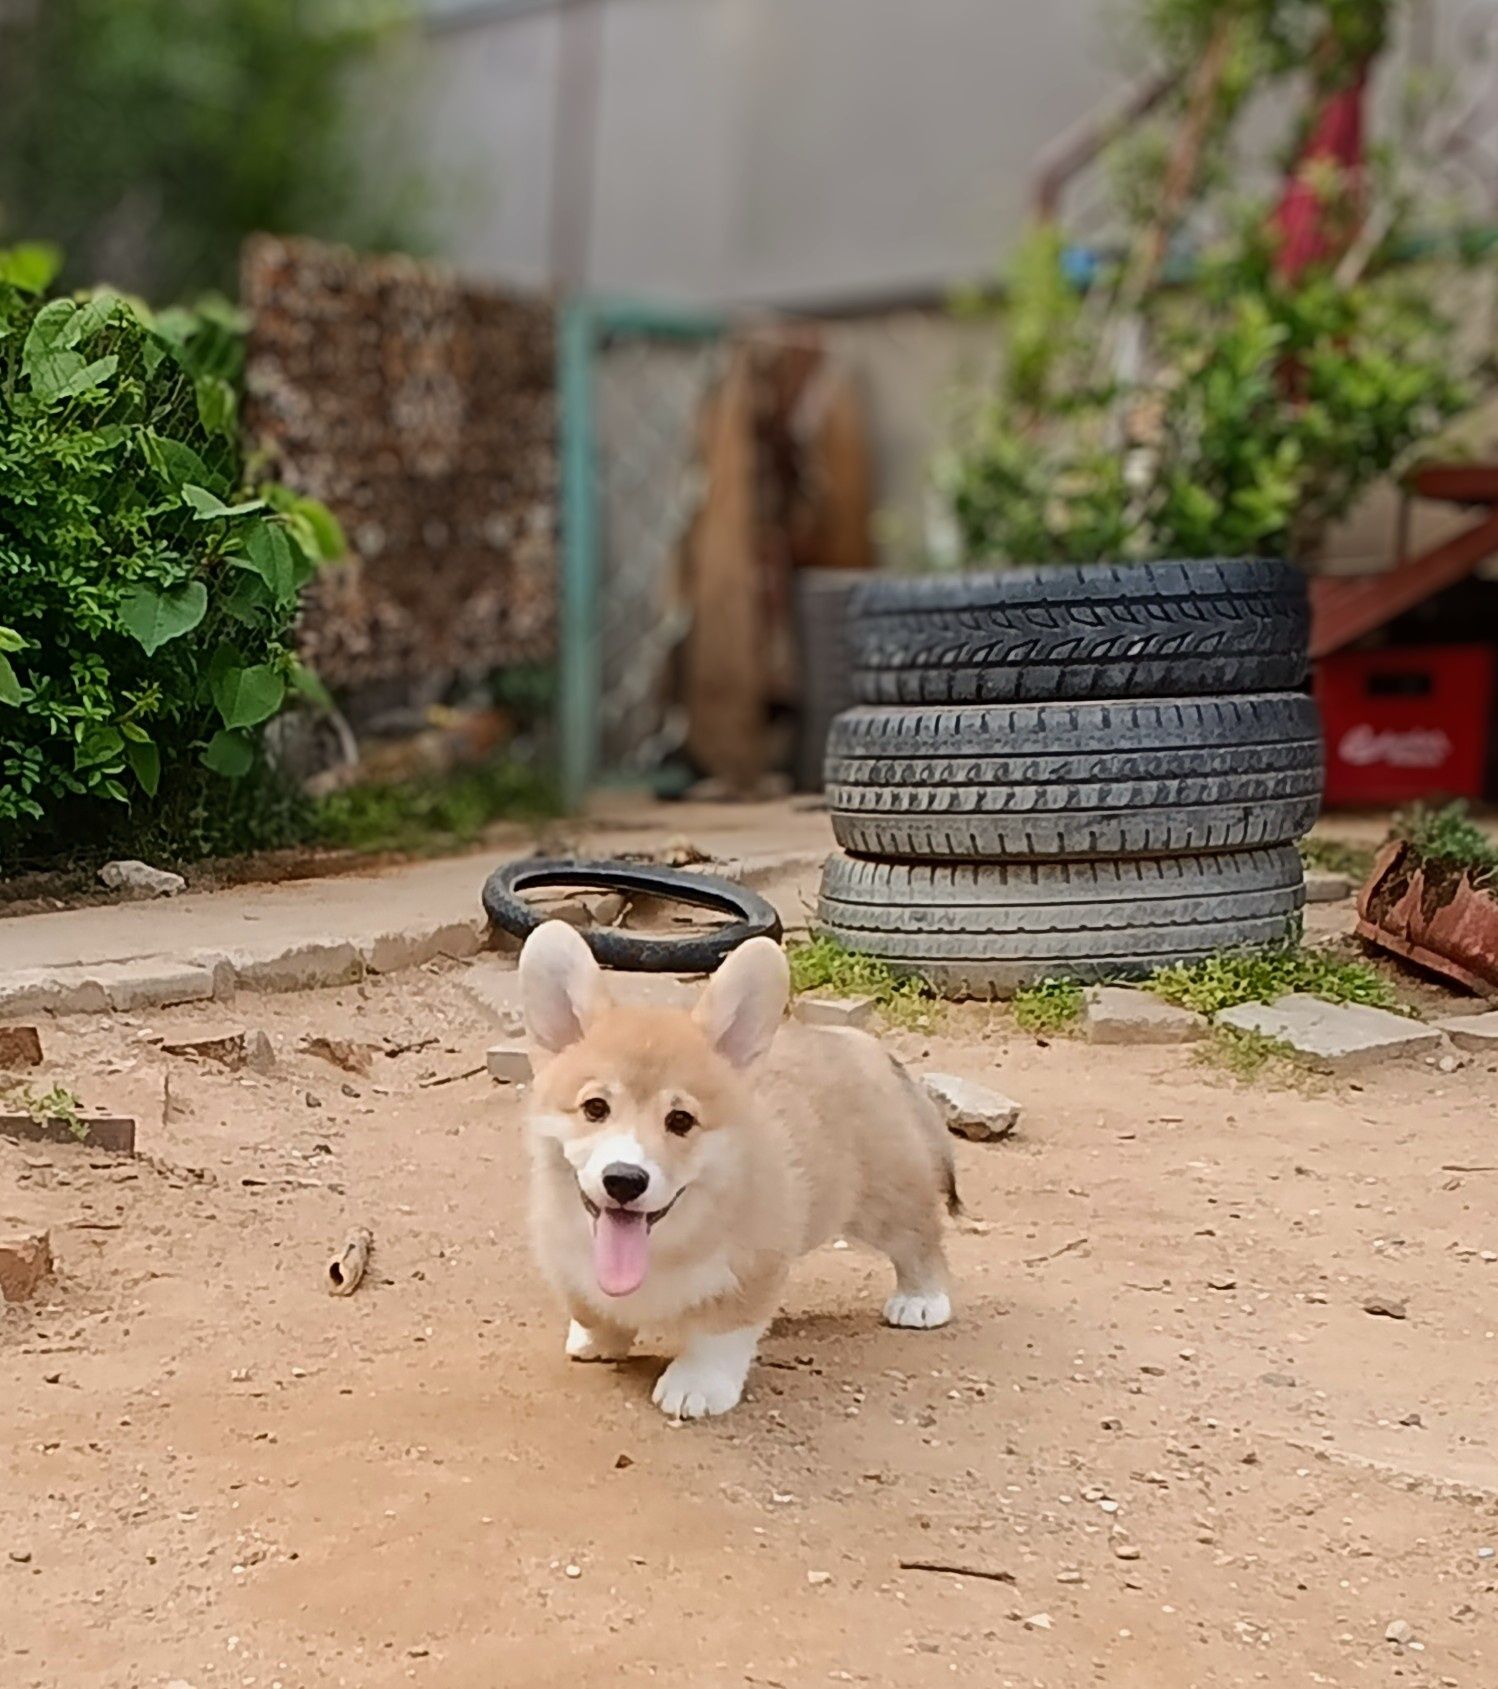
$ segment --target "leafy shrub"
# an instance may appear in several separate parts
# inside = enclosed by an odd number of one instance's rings
[[[1145,986],[1168,1002],[1210,1016],[1230,1007],[1252,1002],[1268,1003],[1291,993],[1311,995],[1332,1003],[1353,1003],[1391,1009],[1400,1007],[1390,983],[1370,963],[1338,953],[1333,948],[1314,948],[1288,944],[1250,950],[1221,952],[1196,963],[1169,966],[1153,972]]]
[[[260,729],[293,691],[319,692],[289,644],[299,594],[321,558],[342,548],[336,525],[321,507],[272,488],[246,493],[236,431],[242,325],[224,304],[152,313],[139,303],[107,292],[43,301],[46,264],[32,249],[0,261],[0,861],[110,832],[127,806],[200,804],[208,777],[241,778],[256,768]]]
[[[1016,991],[1011,1006],[1016,1022],[1022,1029],[1038,1036],[1053,1035],[1067,1030],[1081,1017],[1084,1001],[1083,987],[1074,981],[1058,979],[1046,979]]]
[[[1385,275],[1348,288],[1323,275],[1295,285],[1274,280],[1259,256],[1239,256],[1181,296],[1162,296],[1151,306],[1153,357],[1147,368],[1128,382],[1108,378],[1102,328],[1096,318],[1016,299],[1020,359],[1011,382],[981,408],[938,470],[966,555],[975,560],[1049,562],[1182,556],[1309,555],[1324,532],[1378,478],[1405,465],[1410,453],[1471,402],[1468,388],[1451,369],[1450,328],[1412,276]],[[1039,261],[1031,256],[1024,272],[1049,301],[1055,285],[1032,280]],[[1036,322],[1048,324],[1050,337],[1037,352]]]

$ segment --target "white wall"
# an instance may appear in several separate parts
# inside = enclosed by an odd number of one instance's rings
[[[442,180],[445,254],[468,269],[518,282],[539,283],[552,278],[554,164],[559,144],[572,153],[560,190],[561,216],[587,226],[583,283],[594,290],[700,303],[809,303],[947,286],[956,277],[989,273],[1021,224],[1035,151],[1117,85],[1105,0],[598,0],[561,9],[471,9],[435,31],[422,77],[422,147]],[[588,14],[597,15],[596,133],[589,139]],[[558,74],[574,69],[564,125],[556,125]]]

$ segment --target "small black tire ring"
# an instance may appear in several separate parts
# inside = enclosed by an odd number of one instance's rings
[[[733,921],[709,934],[675,939],[649,938],[611,928],[580,929],[595,959],[604,967],[636,972],[712,973],[739,944],[763,935],[779,942],[783,926],[774,906],[754,892],[721,878],[624,862],[529,858],[510,863],[494,871],[483,885],[482,903],[492,925],[523,941],[547,918],[520,896],[526,890],[563,886],[656,896],[734,916]]]

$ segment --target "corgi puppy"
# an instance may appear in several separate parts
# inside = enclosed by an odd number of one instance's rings
[[[532,933],[519,959],[521,994],[535,1070],[529,1108],[533,1155],[533,1239],[541,1267],[571,1317],[566,1352],[577,1361],[622,1359],[641,1330],[666,1335],[677,1352],[654,1388],[654,1402],[672,1418],[723,1414],[739,1403],[758,1344],[781,1299],[791,1266],[801,1255],[843,1234],[888,1255],[897,1283],[883,1313],[892,1326],[932,1329],[950,1318],[949,1283],[941,1236],[941,1208],[958,1211],[950,1140],[935,1109],[894,1059],[863,1031],[783,1024],[790,970],[777,943],[756,937],[728,955],[692,1011],[616,1005],[584,939],[568,924],[553,921]]]

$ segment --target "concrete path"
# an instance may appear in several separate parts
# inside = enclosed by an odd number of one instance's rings
[[[485,946],[488,934],[479,899],[483,879],[497,863],[530,852],[529,840],[519,838],[472,853],[372,872],[183,894],[178,897],[0,919],[0,1016],[142,1008],[225,995],[237,988],[279,990],[328,985],[420,964],[437,956],[469,957]],[[833,845],[826,815],[797,802],[749,805],[665,805],[612,799],[595,816],[570,828],[580,854],[600,855],[657,849],[679,836],[737,870],[751,885],[811,873]]]

